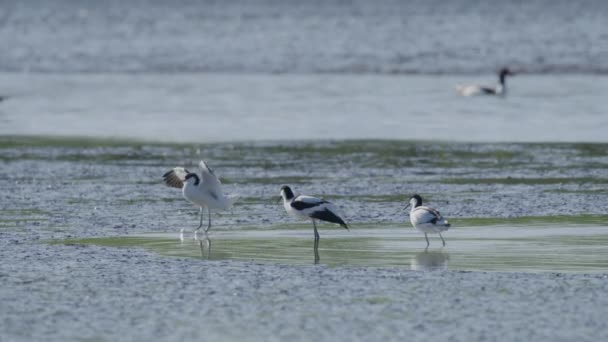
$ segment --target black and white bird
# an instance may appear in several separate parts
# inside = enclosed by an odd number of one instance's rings
[[[497,85],[493,87],[488,86],[476,85],[460,85],[456,87],[457,91],[463,96],[486,95],[505,95],[507,90],[506,83],[506,77],[514,75],[512,71],[507,68],[503,68],[498,72],[499,80]]]
[[[430,244],[428,238],[427,233],[438,233],[445,247],[445,241],[440,232],[446,231],[450,228],[450,224],[435,208],[424,206],[422,206],[422,199],[420,195],[416,194],[410,198],[408,205],[405,208],[411,207],[410,214],[410,220],[412,225],[418,230],[424,233],[428,248]]]
[[[301,217],[311,219],[313,224],[314,230],[315,241],[319,240],[320,237],[317,230],[316,221],[324,221],[338,224],[348,230],[348,227],[344,220],[339,216],[337,208],[331,203],[322,199],[303,195],[294,196],[294,194],[289,186],[282,186],[280,191],[283,201],[283,205],[287,213],[297,217]]]
[[[211,209],[220,210],[224,210],[230,208],[234,202],[235,198],[224,195],[221,188],[221,183],[211,168],[208,167],[205,162],[201,160],[199,164],[199,169],[200,173],[193,173],[182,167],[176,167],[164,174],[163,179],[166,185],[175,188],[182,188],[183,197],[200,208],[200,223],[195,231],[195,235],[200,230],[203,225],[203,208],[207,208],[208,216],[208,222],[205,233],[211,228]]]

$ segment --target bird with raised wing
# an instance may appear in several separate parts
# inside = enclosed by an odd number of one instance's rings
[[[427,233],[437,233],[440,237],[444,247],[446,244],[440,232],[446,231],[450,228],[450,224],[435,208],[424,206],[422,206],[422,199],[420,195],[414,194],[410,199],[406,209],[411,206],[410,215],[411,224],[418,230],[424,233],[428,248],[430,244]]]
[[[290,187],[285,185],[281,187],[280,192],[283,201],[283,205],[287,213],[297,217],[307,218],[312,220],[314,231],[315,241],[319,240],[320,237],[317,230],[316,221],[322,221],[339,224],[339,225],[348,230],[348,227],[344,220],[339,216],[337,208],[332,203],[319,198],[302,195],[295,196]]]
[[[199,173],[190,172],[183,167],[176,167],[164,174],[163,179],[166,185],[172,187],[182,189],[183,196],[187,200],[200,208],[200,225],[196,228],[195,234],[203,227],[203,209],[207,207],[208,217],[208,224],[204,231],[207,232],[211,227],[211,209],[220,210],[224,210],[230,208],[234,202],[234,198],[227,196],[222,192],[221,183],[213,171],[202,159],[199,165]]]

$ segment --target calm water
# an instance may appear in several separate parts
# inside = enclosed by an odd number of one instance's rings
[[[447,247],[442,248],[438,237],[431,236],[431,247],[426,250],[423,235],[405,224],[397,226],[377,225],[351,225],[351,230],[334,229],[324,226],[319,244],[315,247],[312,238],[312,230],[303,226],[297,229],[283,227],[273,230],[231,228],[212,232],[206,239],[200,235],[194,240],[191,234],[184,234],[182,241],[177,233],[151,234],[102,238],[67,240],[71,244],[80,243],[105,246],[143,248],[163,255],[201,258],[205,260],[231,260],[286,264],[320,264],[334,266],[368,266],[381,267],[394,266],[419,271],[448,270],[527,272],[605,272],[608,267],[608,227],[600,224],[534,223],[532,219],[527,222],[514,223],[507,220],[486,226],[476,226],[475,220],[457,220],[451,220],[458,225],[443,235],[448,238]]]
[[[468,82],[495,83],[495,75],[468,76],[382,75],[296,75],[188,74],[174,75],[152,74],[0,74],[0,90],[11,97],[0,104],[0,135],[43,135],[113,137],[172,142],[192,142],[196,143],[226,141],[328,139],[404,139],[458,141],[585,141],[608,142],[608,119],[605,96],[608,92],[608,78],[604,76],[582,75],[519,75],[509,80],[509,95],[505,98],[461,98],[454,90],[455,85]]]
[[[185,1],[169,2],[154,0],[97,2],[59,0],[51,1],[4,1],[0,3],[0,40],[4,42],[0,55],[0,96],[9,96],[0,105],[0,135],[92,136],[178,142],[327,139],[413,139],[459,141],[607,141],[608,118],[605,104],[608,82],[604,75],[608,70],[608,1],[592,0],[581,2],[541,0],[519,1],[364,1]],[[471,82],[495,85],[497,68],[508,65],[520,75],[508,80],[509,96],[505,99],[462,99],[454,93],[454,86]]]

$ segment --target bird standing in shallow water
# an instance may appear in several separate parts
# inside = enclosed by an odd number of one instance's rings
[[[431,207],[422,206],[422,199],[420,195],[414,194],[410,199],[406,209],[411,206],[410,215],[410,221],[415,228],[424,233],[427,244],[427,248],[429,247],[430,243],[428,239],[427,233],[438,233],[444,246],[446,245],[441,233],[443,231],[447,231],[451,225],[449,223],[437,210]]]
[[[200,208],[200,223],[195,231],[195,235],[203,227],[203,208],[207,208],[208,216],[208,225],[204,231],[208,232],[211,227],[211,209],[225,210],[232,206],[234,199],[223,194],[221,187],[221,183],[214,173],[212,169],[207,166],[205,162],[201,160],[199,164],[200,174],[193,173],[182,167],[176,167],[164,174],[163,179],[167,186],[181,188],[183,195],[186,199]]]
[[[322,199],[303,195],[294,196],[293,192],[289,186],[282,186],[280,191],[283,201],[283,205],[287,213],[297,216],[311,219],[313,224],[314,230],[315,241],[320,240],[316,225],[316,220],[324,221],[338,224],[348,230],[348,226],[342,218],[338,214],[337,208],[331,203]]]

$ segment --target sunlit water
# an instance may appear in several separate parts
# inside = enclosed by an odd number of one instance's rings
[[[508,80],[509,91],[506,97],[462,98],[453,89],[458,84],[475,82],[491,84],[496,82],[496,75],[469,76],[293,75],[253,75],[207,74],[171,75],[157,74],[138,75],[130,74],[9,74],[0,74],[0,92],[10,97],[0,104],[0,134],[107,137],[156,141],[201,143],[216,142],[318,139],[402,139],[460,141],[585,141],[608,142],[608,117],[606,113],[605,96],[608,92],[608,78],[600,76],[516,76]]]

